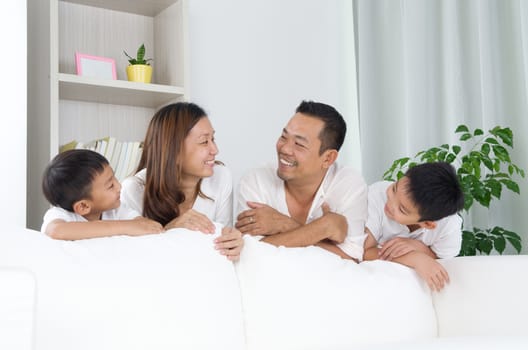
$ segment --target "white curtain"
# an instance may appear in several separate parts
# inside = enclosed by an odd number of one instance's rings
[[[511,153],[514,162],[528,171],[528,140],[525,135],[528,130],[527,86],[528,82],[528,0],[356,0],[354,4],[356,58],[362,165],[364,176],[369,183],[379,180],[394,160],[433,146],[457,141],[454,131],[457,125],[463,123],[473,129],[478,127],[486,130],[498,125],[511,127],[514,134],[514,149]],[[492,210],[477,212],[473,219],[476,226],[483,227],[498,225],[519,233],[523,238],[523,252],[528,253],[528,192],[527,179],[520,179],[521,196],[503,191],[503,200],[492,203]]]

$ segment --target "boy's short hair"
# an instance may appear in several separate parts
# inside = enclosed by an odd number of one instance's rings
[[[408,183],[406,189],[417,208],[420,216],[420,221],[435,221],[456,213],[464,208],[464,196],[462,188],[455,170],[451,164],[444,162],[434,162],[417,165],[407,170],[405,175],[408,179]]]
[[[83,199],[88,199],[91,197],[92,183],[97,174],[101,174],[109,163],[105,157],[96,152],[88,150],[77,149],[75,150],[70,150],[60,153],[49,163],[44,172],[42,183],[42,188],[45,198],[53,205],[72,212],[74,203]]]

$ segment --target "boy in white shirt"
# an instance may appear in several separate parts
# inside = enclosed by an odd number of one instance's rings
[[[423,164],[410,168],[400,180],[393,183],[385,181],[375,183],[369,186],[368,203],[368,217],[365,230],[367,235],[364,245],[364,260],[382,259],[397,262],[415,269],[420,276],[426,281],[432,290],[441,290],[449,280],[447,272],[435,259],[453,257],[459,255],[462,237],[461,232],[462,218],[457,214],[464,206],[464,195],[455,170],[450,164],[443,162]]]
[[[133,236],[163,232],[163,227],[155,221],[141,217],[136,211],[120,206],[120,195],[121,185],[115,177],[113,171],[105,157],[96,152],[88,150],[71,150],[58,154],[51,162],[44,171],[42,186],[45,197],[54,206],[45,213],[41,231],[55,239],[72,240],[119,235],[129,235]]]

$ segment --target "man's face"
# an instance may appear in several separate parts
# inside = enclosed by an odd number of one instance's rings
[[[404,176],[398,181],[390,185],[387,189],[387,201],[384,208],[384,211],[387,217],[403,225],[413,225],[419,223],[420,217],[418,209],[412,200],[408,192],[407,193],[408,178]]]
[[[325,153],[319,154],[321,143],[319,135],[324,126],[323,121],[297,112],[290,120],[284,129],[276,144],[276,148],[278,156],[278,167],[277,174],[283,181],[299,181],[303,182],[320,181],[320,176],[327,170],[324,166],[324,158]]]

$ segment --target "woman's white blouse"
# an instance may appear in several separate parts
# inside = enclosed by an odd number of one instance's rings
[[[215,165],[213,175],[202,179],[201,186],[201,192],[211,199],[203,198],[198,195],[193,206],[194,210],[205,215],[214,222],[220,223],[225,226],[232,226],[233,217],[232,190],[233,186],[231,173],[227,167],[220,165]],[[133,176],[126,178],[122,183],[121,196],[121,200],[124,205],[143,214],[143,198],[146,175],[146,169],[143,169]]]

